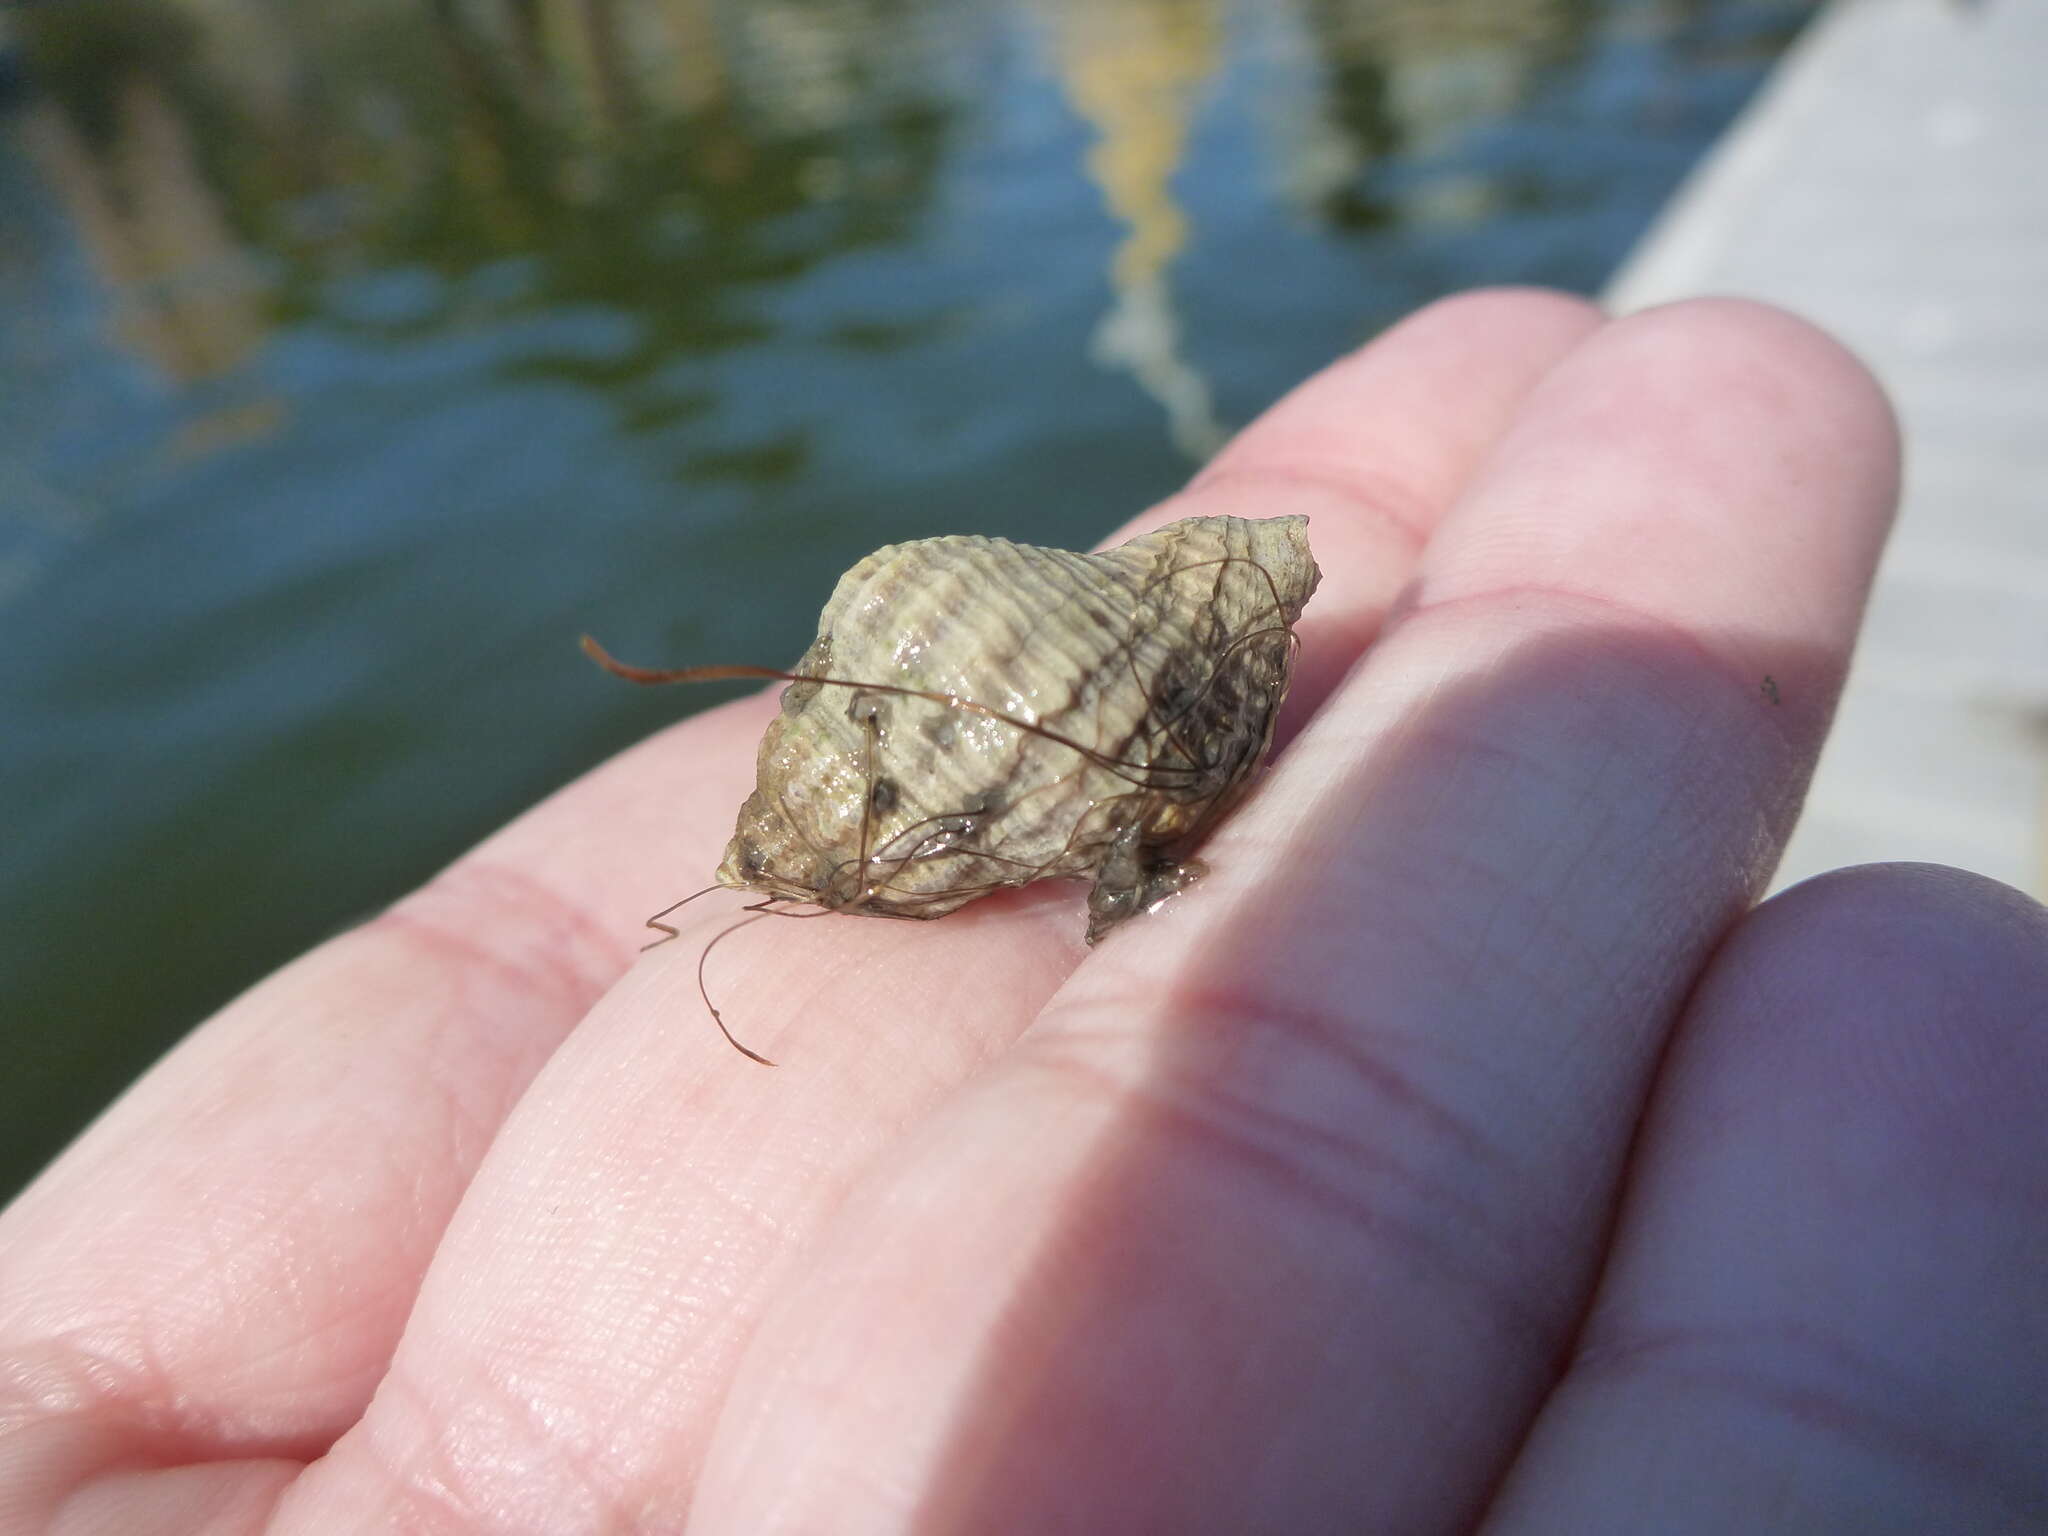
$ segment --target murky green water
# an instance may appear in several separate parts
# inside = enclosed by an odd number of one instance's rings
[[[0,12],[0,1010],[0,1193],[13,1186],[191,1022],[282,959],[389,900],[527,801],[704,696],[644,695],[597,675],[572,642],[593,627],[636,656],[784,661],[800,650],[833,576],[884,540],[966,530],[1084,544],[1182,479],[1198,456],[1307,372],[1430,297],[1479,282],[1530,281],[1594,291],[1809,11],[1799,0],[360,0],[68,0]]]

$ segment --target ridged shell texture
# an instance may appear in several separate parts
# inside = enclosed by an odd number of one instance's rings
[[[1244,788],[1268,747],[1296,648],[1291,628],[1319,580],[1301,517],[1254,520],[1215,517],[1184,519],[1103,553],[1084,554],[977,536],[943,536],[885,547],[842,576],[758,752],[758,777],[717,875],[718,883],[844,911],[907,918],[937,918],[992,890],[1045,878],[1093,876],[1089,941],[1180,887],[1194,846]]]

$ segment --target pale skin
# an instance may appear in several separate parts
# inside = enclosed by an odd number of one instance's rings
[[[1205,850],[1206,878],[1084,957],[1082,886],[1001,895],[929,925],[842,917],[755,925],[715,954],[710,979],[734,1031],[781,1066],[735,1055],[702,1013],[695,957],[739,897],[684,908],[681,938],[639,957],[640,919],[704,882],[749,783],[765,696],[682,723],[564,789],[386,914],[256,985],[142,1080],[0,1219],[0,1529],[66,1532],[1454,1532],[2018,1531],[2048,1517],[2048,926],[2025,897],[1953,870],[1884,866],[1837,874],[1755,906],[1825,732],[1895,497],[1896,447],[1886,403],[1856,362],[1802,322],[1752,305],[1699,302],[1616,322],[1559,295],[1494,291],[1437,304],[1300,387],[1139,528],[1191,513],[1306,514],[1323,571],[1274,769]]]

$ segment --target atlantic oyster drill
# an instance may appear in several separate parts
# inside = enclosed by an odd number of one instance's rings
[[[585,648],[612,671],[641,683],[768,675],[791,679],[757,753],[757,779],[715,877],[719,886],[764,893],[763,910],[794,902],[863,915],[936,919],[991,891],[1050,878],[1091,877],[1089,943],[1181,887],[1193,849],[1243,792],[1269,746],[1297,646],[1292,627],[1319,581],[1303,519],[1186,518],[1100,554],[1076,553],[979,536],[942,536],[884,547],[843,575],[822,614],[816,639],[793,670],[711,666],[660,672],[618,664],[587,638]]]

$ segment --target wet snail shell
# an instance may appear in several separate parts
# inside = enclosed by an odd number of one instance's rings
[[[1184,885],[1193,849],[1243,792],[1269,746],[1297,646],[1292,627],[1319,580],[1302,519],[1185,518],[1102,553],[1077,553],[979,536],[942,536],[884,547],[844,574],[821,615],[817,638],[792,671],[714,666],[661,673],[617,664],[588,639],[584,646],[609,669],[643,683],[760,675],[791,679],[757,753],[757,779],[715,877],[719,886],[762,893],[762,911],[791,903],[888,918],[935,919],[995,890],[1051,878],[1091,877],[1089,943]]]

